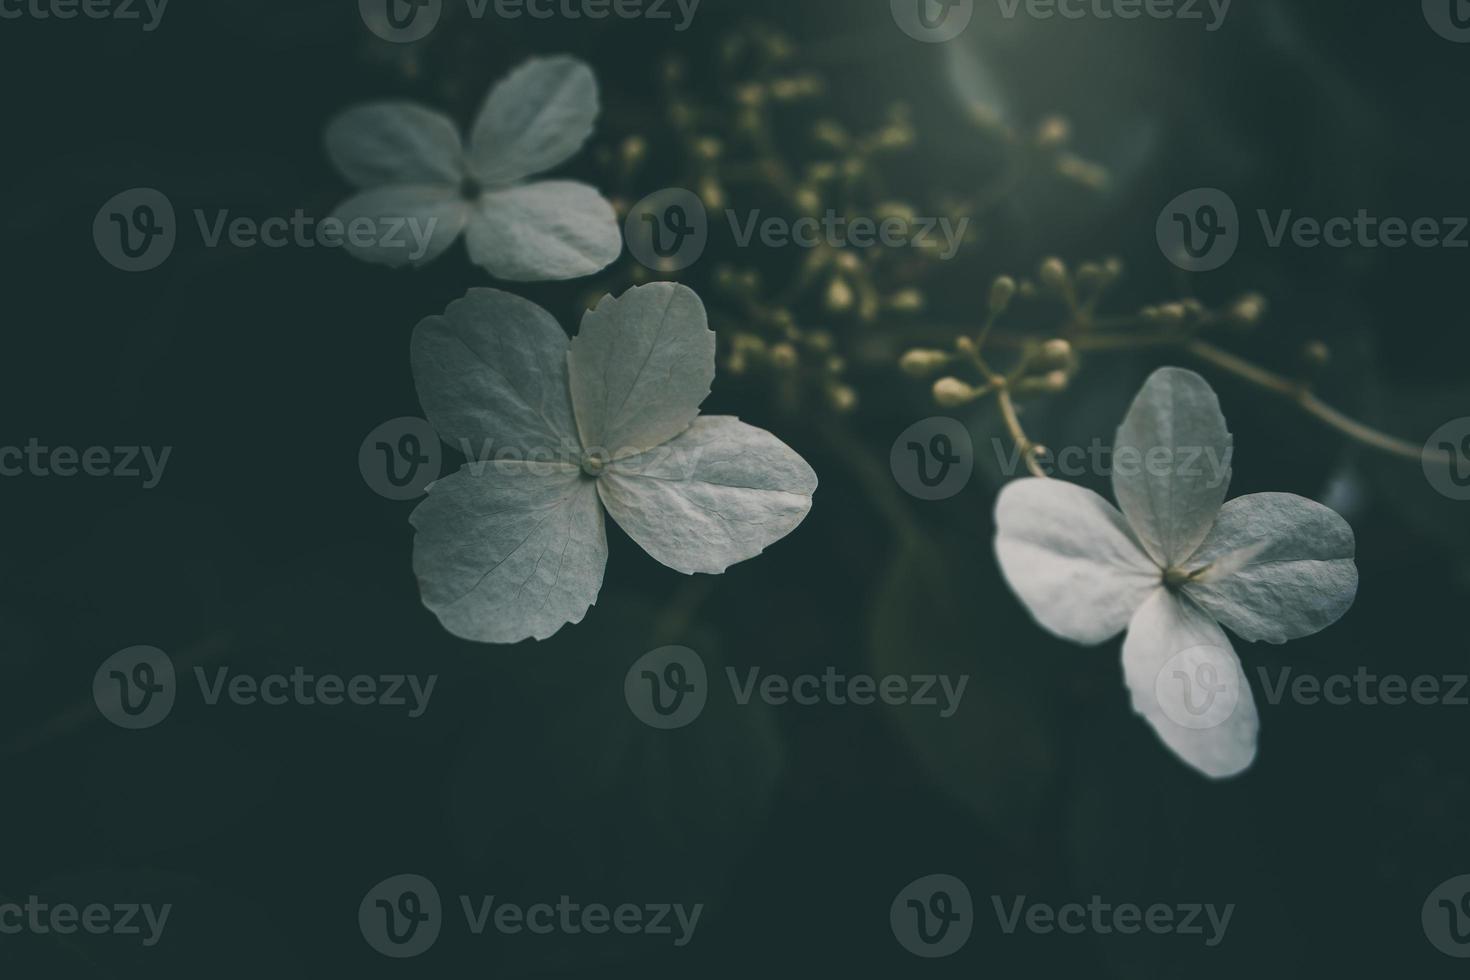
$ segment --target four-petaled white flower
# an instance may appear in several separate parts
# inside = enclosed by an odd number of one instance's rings
[[[346,110],[327,125],[327,151],[337,169],[362,191],[339,206],[333,216],[347,223],[368,219],[375,235],[346,235],[345,248],[361,259],[390,265],[423,264],[440,256],[463,232],[471,260],[498,278],[517,281],[563,280],[590,275],[610,265],[621,253],[622,243],[614,211],[598,191],[582,183],[562,180],[529,183],[525,181],[574,157],[591,134],[599,109],[597,83],[589,67],[572,57],[531,59],[493,87],[464,146],[456,125],[444,115],[409,102],[375,102]],[[411,247],[406,222],[414,233],[428,236],[423,248]]]
[[[1167,367],[1149,377],[1116,435],[1112,482],[1121,512],[1091,490],[1057,480],[1025,479],[1006,486],[996,505],[996,552],[1007,581],[1041,625],[1058,636],[1084,644],[1097,645],[1127,629],[1121,658],[1134,709],[1149,721],[1168,747],[1195,768],[1216,779],[1242,772],[1254,760],[1259,722],[1251,691],[1221,624],[1246,641],[1280,643],[1312,634],[1336,622],[1354,602],[1358,581],[1353,530],[1337,513],[1313,501],[1287,493],[1256,493],[1225,502],[1232,442],[1215,393],[1197,373]],[[1225,695],[1225,711],[1206,711],[1218,693]]]
[[[818,479],[805,461],[773,435],[731,417],[699,416],[715,374],[715,338],[698,295],[684,286],[664,282],[634,288],[587,311],[574,342],[545,310],[521,298],[492,289],[476,289],[416,327],[412,340],[413,373],[424,411],[440,436],[472,460],[461,470],[431,486],[428,497],[410,516],[416,533],[413,559],[424,602],[450,632],[465,639],[502,643],[545,638],[581,619],[600,591],[607,555],[603,508],[650,556],[681,573],[716,573],[756,555],[794,529],[810,510]]]

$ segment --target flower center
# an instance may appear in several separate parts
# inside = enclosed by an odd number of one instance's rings
[[[589,477],[598,478],[606,469],[608,461],[605,455],[597,451],[590,451],[583,454],[580,465],[583,473]]]
[[[1172,591],[1177,591],[1195,576],[1181,568],[1174,567],[1164,570],[1163,579],[1166,588]]]
[[[484,194],[484,187],[474,176],[466,176],[462,179],[460,187],[461,195],[466,199],[472,201],[478,200]]]

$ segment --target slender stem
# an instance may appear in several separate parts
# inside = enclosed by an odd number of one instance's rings
[[[1352,418],[1320,400],[1305,383],[1294,381],[1269,371],[1202,340],[1191,340],[1183,346],[1187,352],[1231,374],[1257,386],[1287,398],[1307,413],[1358,443],[1386,453],[1413,460],[1429,459],[1447,465],[1453,460],[1450,454],[1439,451],[1427,451],[1422,447],[1382,432]]]
[[[986,343],[996,323],[998,318],[995,312],[991,310],[988,314],[985,322],[975,338],[975,345],[977,357],[983,355],[983,351]]]
[[[1070,341],[1078,351],[1096,351],[1101,352],[1121,350],[1136,350],[1154,347],[1177,346],[1188,341],[1188,337],[1179,337],[1162,334],[1101,334],[1075,336]]]
[[[1038,478],[1048,478],[1037,459],[1039,447],[1029,439],[1022,427],[1016,407],[1008,387],[1003,385],[997,390],[997,400],[1006,426],[1024,460],[1029,471]]]
[[[1186,335],[1135,333],[1097,333],[1078,335],[1071,341],[1077,350],[1101,352],[1145,349],[1155,347],[1176,347],[1242,380],[1288,399],[1303,411],[1350,439],[1369,448],[1405,459],[1422,460],[1438,465],[1449,466],[1455,459],[1449,452],[1428,449],[1376,429],[1349,416],[1321,400],[1306,384],[1272,372],[1205,341]],[[993,335],[987,339],[995,347],[1022,347],[1028,342],[1025,338],[1006,335]],[[1115,326],[1132,326],[1137,322],[1131,318],[1114,318],[1109,324]]]

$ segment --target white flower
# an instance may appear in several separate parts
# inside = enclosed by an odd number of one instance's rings
[[[590,68],[574,58],[562,56],[527,61],[492,88],[464,147],[456,125],[446,116],[409,102],[379,102],[347,109],[326,127],[327,151],[338,171],[363,191],[340,205],[333,215],[344,222],[367,218],[378,231],[373,245],[347,237],[345,248],[363,260],[391,265],[422,264],[437,258],[464,232],[471,260],[500,279],[523,281],[569,279],[589,275],[606,267],[621,254],[622,244],[613,207],[592,187],[573,181],[525,182],[575,156],[590,135],[599,109],[597,83]],[[430,234],[425,248],[412,248],[404,223]]]
[[[434,484],[411,518],[416,533],[413,559],[424,602],[450,632],[465,639],[502,643],[547,638],[569,622],[579,622],[600,591],[607,554],[603,509],[654,559],[682,573],[716,573],[756,555],[794,529],[810,510],[817,478],[803,459],[771,434],[730,417],[698,415],[715,375],[715,338],[698,295],[684,286],[661,281],[606,298],[586,314],[574,342],[540,306],[498,290],[476,289],[416,327],[412,340],[413,371],[422,406],[438,434],[472,459],[462,470]]]
[[[1214,391],[1197,373],[1166,367],[1149,377],[1116,435],[1112,483],[1122,513],[1090,490],[1057,480],[1027,479],[1007,485],[996,504],[996,552],[1007,581],[1042,626],[1062,638],[1089,645],[1102,643],[1126,629],[1122,664],[1134,709],[1148,720],[1168,747],[1196,769],[1216,778],[1241,773],[1254,760],[1259,721],[1250,689],[1221,624],[1245,640],[1279,643],[1315,633],[1340,619],[1355,599],[1358,581],[1353,530],[1338,514],[1317,503],[1285,492],[1252,494],[1223,503],[1230,477],[1231,437]]]

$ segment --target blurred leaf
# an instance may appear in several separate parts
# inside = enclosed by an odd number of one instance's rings
[[[1007,838],[1016,839],[1031,835],[1047,793],[1052,790],[1056,761],[1055,724],[1042,665],[1025,657],[1024,651],[985,642],[988,596],[972,568],[977,561],[992,561],[987,542],[948,560],[948,549],[918,542],[897,554],[877,595],[871,612],[872,662],[875,674],[969,676],[959,709],[946,719],[935,709],[908,705],[889,708],[893,721],[932,780]]]
[[[664,731],[647,726],[631,712],[624,695],[625,673],[643,654],[662,645],[652,628],[653,610],[630,595],[605,594],[584,623],[539,644],[521,645],[489,674],[481,729],[468,739],[450,782],[451,823],[457,848],[471,863],[463,888],[503,895],[507,901],[553,901],[563,893],[583,902],[672,902],[716,904],[764,826],[784,763],[771,708],[758,700],[736,705],[723,678],[724,663],[712,635],[696,627],[678,641],[700,654],[710,684],[705,710],[688,727]],[[649,937],[608,937],[607,942],[567,944],[556,951],[537,949],[535,955],[571,959],[614,954],[649,945]],[[533,946],[506,943],[507,954],[528,955]]]

